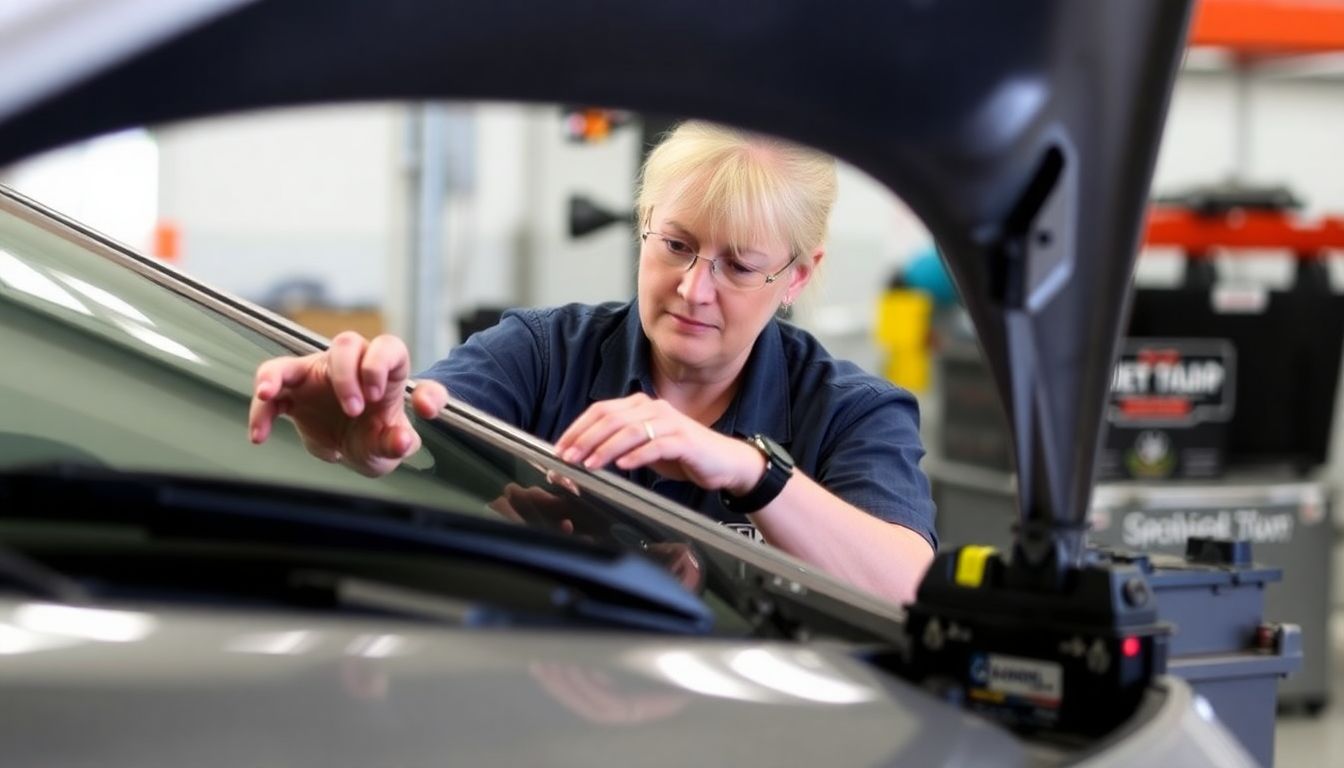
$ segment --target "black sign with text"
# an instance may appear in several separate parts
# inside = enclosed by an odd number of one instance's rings
[[[1127,339],[1114,369],[1106,414],[1107,433],[1099,461],[1099,475],[1103,478],[1128,478],[1209,477],[1221,474],[1224,462],[1227,428],[1235,409],[1235,351],[1228,341],[1216,339]]]

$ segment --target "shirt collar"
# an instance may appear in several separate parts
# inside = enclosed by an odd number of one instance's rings
[[[651,364],[649,343],[642,329],[637,301],[631,301],[625,308],[625,317],[601,344],[601,359],[599,368],[589,391],[590,398],[595,401],[624,397],[639,389],[652,397],[655,393],[651,375]]]
[[[729,434],[764,434],[785,446],[791,442],[791,423],[790,380],[779,321],[772,319],[759,336],[745,365],[739,390],[716,427]],[[590,398],[594,401],[625,397],[638,389],[655,397],[651,371],[651,354],[648,340],[643,331],[637,300],[627,305],[625,317],[602,343],[600,365],[589,391]]]

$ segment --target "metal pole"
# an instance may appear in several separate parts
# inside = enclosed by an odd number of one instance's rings
[[[442,354],[441,338],[442,320],[447,311],[442,290],[442,273],[443,214],[446,195],[447,175],[444,171],[445,155],[446,116],[442,105],[422,104],[412,108],[407,134],[408,154],[408,179],[412,192],[412,204],[409,208],[409,256],[406,274],[410,282],[408,294],[411,302],[407,343],[416,369],[427,367]]]

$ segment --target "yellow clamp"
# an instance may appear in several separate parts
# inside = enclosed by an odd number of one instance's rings
[[[972,588],[978,588],[982,584],[988,559],[997,552],[996,548],[991,546],[968,545],[961,548],[958,555],[955,576],[955,582],[960,586]]]

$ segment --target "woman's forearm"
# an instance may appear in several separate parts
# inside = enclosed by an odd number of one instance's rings
[[[844,581],[889,600],[904,604],[913,600],[916,588],[933,557],[933,549],[920,534],[904,526],[882,520],[849,504],[800,472],[795,473],[779,496],[764,508],[749,516],[768,542]]]

